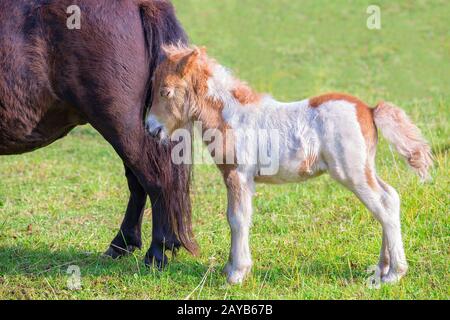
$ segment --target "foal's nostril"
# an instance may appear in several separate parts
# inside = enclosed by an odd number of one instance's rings
[[[147,128],[149,129],[147,130],[152,137],[155,138],[161,138],[162,133],[163,131],[163,127],[158,127],[154,129]]]
[[[154,137],[160,137],[161,133],[162,133],[162,129],[164,128],[161,127],[159,127],[155,130]]]

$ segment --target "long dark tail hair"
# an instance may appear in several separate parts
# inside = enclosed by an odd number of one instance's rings
[[[194,255],[198,254],[198,246],[194,238],[192,229],[190,192],[191,167],[186,165],[174,165],[171,158],[171,152],[172,146],[163,146],[152,139],[152,146],[148,149],[152,154],[148,155],[157,171],[159,182],[163,192],[162,200],[166,211],[166,217],[162,217],[165,225],[165,229],[171,228],[173,232],[177,237],[182,246],[186,248],[190,253]],[[181,25],[176,17],[174,8],[170,2],[165,0],[138,0],[147,44],[150,66],[150,76],[148,84],[148,91],[146,104],[147,108],[151,106],[151,78],[156,67],[160,63],[164,57],[161,47],[167,44],[183,43],[187,45],[187,37]]]

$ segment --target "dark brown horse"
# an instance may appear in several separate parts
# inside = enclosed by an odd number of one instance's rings
[[[147,195],[151,198],[153,215],[153,237],[151,246],[146,256],[146,264],[155,262],[160,266],[166,263],[165,249],[178,249],[182,245],[193,254],[198,250],[191,231],[188,169],[172,165],[169,147],[162,147],[145,133],[144,116],[151,99],[151,79],[154,69],[162,59],[161,45],[187,41],[186,36],[176,17],[172,6],[168,1],[154,0],[0,0],[0,155],[20,154],[46,146],[68,134],[76,126],[89,123],[112,145],[123,161],[131,195],[125,217],[119,232],[106,254],[115,258],[141,247],[141,223]],[[77,5],[80,10],[80,29],[69,29],[67,21],[70,16],[67,12],[70,5]]]

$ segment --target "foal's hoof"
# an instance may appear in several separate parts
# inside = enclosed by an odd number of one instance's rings
[[[377,267],[379,267],[380,275],[382,277],[386,276],[389,272],[390,268],[389,264],[381,264]]]
[[[389,273],[381,278],[381,280],[383,283],[390,284],[395,284],[399,282],[404,275],[404,274],[393,272],[389,272]]]
[[[384,276],[382,276],[381,281],[384,283],[389,284],[393,284],[397,283],[406,275],[407,271],[407,267],[404,267],[397,271],[393,271],[392,269]]]
[[[238,268],[233,267],[231,264],[227,264],[224,269],[223,271],[227,276],[227,282],[231,285],[235,285],[242,284],[250,272],[251,268],[251,266]]]
[[[111,258],[113,259],[117,259],[127,255],[131,254],[137,249],[139,248],[130,245],[125,248],[120,248],[116,246],[110,246],[107,251],[102,255],[105,257]]]
[[[144,261],[146,266],[151,268],[155,267],[159,270],[163,270],[166,266],[168,262],[168,257],[160,250],[151,248],[147,253]]]
[[[395,268],[390,268],[388,273],[385,275],[381,277],[381,282],[389,284],[391,283],[392,284],[396,283],[400,281],[400,279],[404,277],[408,271],[408,266],[406,263],[402,263],[404,264],[401,264]]]
[[[394,284],[398,282],[399,282],[400,278],[396,273],[388,273],[388,274],[382,277],[381,280],[383,283],[390,284]]]

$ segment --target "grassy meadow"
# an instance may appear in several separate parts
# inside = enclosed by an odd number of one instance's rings
[[[450,88],[450,3],[446,0],[375,1],[381,8],[382,30],[369,30],[366,25],[368,7],[373,1],[359,0],[224,0],[174,0],[178,15],[193,43],[207,46],[209,53],[260,91],[269,92],[279,100],[292,101],[330,91],[344,91],[358,96],[373,106],[381,99],[392,101],[406,110],[431,143],[436,160],[432,183],[422,185],[384,140],[380,141],[377,163],[379,175],[398,190],[402,199],[402,220],[405,249],[410,267],[409,274],[397,285],[372,289],[367,286],[367,268],[377,263],[381,242],[381,228],[355,196],[325,176],[300,185],[274,186],[258,186],[254,203],[255,211],[251,242],[254,264],[253,275],[241,286],[230,287],[220,272],[228,256],[230,231],[226,220],[226,193],[217,168],[205,165],[195,167],[192,197],[195,233],[201,248],[201,255],[196,259],[182,250],[164,272],[147,269],[143,263],[145,250],[115,262],[100,256],[117,232],[128,200],[128,192],[121,161],[110,146],[89,126],[77,128],[66,138],[46,148],[27,155],[0,158],[0,299],[394,299],[450,299],[449,255],[450,217],[449,180]],[[81,290],[69,290],[67,269],[69,265],[79,265],[81,273]],[[151,212],[147,209],[143,229],[145,249],[150,245]]]

